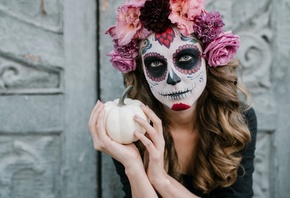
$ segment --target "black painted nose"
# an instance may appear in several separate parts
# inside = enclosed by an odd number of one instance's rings
[[[172,75],[173,75],[171,78],[170,73],[168,74],[167,83],[167,84],[174,85],[180,82],[181,80],[179,76],[173,71],[172,70]]]

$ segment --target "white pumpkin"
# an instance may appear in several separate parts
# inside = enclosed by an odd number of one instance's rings
[[[125,98],[128,92],[131,90],[132,86],[130,84],[119,99],[115,99],[114,101],[110,101],[105,103],[105,113],[106,111],[105,120],[105,125],[108,136],[115,141],[122,144],[128,144],[138,140],[134,134],[135,129],[136,130],[144,134],[146,130],[134,120],[135,113],[136,114],[149,122],[148,118],[144,113],[140,106],[141,102],[138,100],[133,100],[129,98]]]

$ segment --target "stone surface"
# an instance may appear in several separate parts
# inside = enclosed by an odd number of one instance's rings
[[[0,132],[13,133],[23,133],[24,136],[27,133],[40,133],[59,132],[63,130],[63,124],[61,119],[64,115],[63,108],[63,96],[59,95],[21,95],[17,96],[13,95],[9,95],[0,97],[0,107],[1,111],[0,118]]]
[[[108,0],[101,0],[99,9],[100,23],[99,35],[100,37],[100,44],[99,48],[100,54],[100,97],[102,101],[109,101],[118,98],[124,89],[121,73],[112,67],[112,66],[107,55],[112,49],[112,41],[110,36],[105,34],[105,32],[110,26],[114,25],[116,21],[117,7],[123,3],[122,1]],[[101,181],[102,197],[120,197],[124,194],[121,189],[120,179],[116,173],[113,163],[111,158],[104,154],[102,154],[101,172],[102,176]]]
[[[271,19],[271,23],[275,31],[275,35],[272,49],[273,53],[272,75],[274,98],[277,105],[277,129],[274,138],[274,151],[275,161],[274,166],[275,170],[272,174],[271,179],[274,184],[274,192],[272,197],[283,198],[289,197],[290,193],[290,174],[289,170],[290,164],[290,151],[289,147],[290,137],[290,124],[289,120],[290,116],[290,106],[289,102],[290,96],[290,69],[289,65],[290,59],[290,41],[289,37],[290,27],[290,0],[281,0],[274,4],[273,5],[273,14]]]
[[[112,49],[112,41],[111,37],[107,34],[105,34],[106,30],[110,27],[114,25],[116,21],[117,7],[123,3],[122,1],[106,0],[100,0],[100,23],[101,21],[99,32],[100,41],[101,41],[99,48],[100,54],[100,88],[101,94],[100,96],[103,101],[113,100],[119,97],[122,92],[123,88],[124,88],[122,79],[122,75],[120,72],[113,68],[108,56],[107,55]]]
[[[48,31],[42,27],[38,27],[24,21],[23,21],[21,17],[17,18],[11,16],[7,14],[8,13],[0,9],[0,54],[8,54],[24,61],[31,61],[30,57],[37,57],[37,61],[39,64],[48,65],[55,67],[63,67],[64,65],[63,38],[59,33]]]
[[[40,135],[42,136],[28,135],[24,136],[20,135],[0,135],[0,168],[1,172],[0,177],[0,197],[7,198],[13,197],[26,198],[51,198],[58,197],[59,191],[58,187],[60,184],[60,175],[61,143],[59,136],[55,135]]]
[[[62,150],[64,154],[62,157],[62,182],[61,187],[62,193],[61,198],[93,198],[97,197],[97,164],[96,153],[94,149],[92,139],[88,129],[88,123],[91,112],[96,102],[98,95],[98,86],[96,56],[97,43],[96,42],[96,1],[92,0],[88,1],[70,0],[64,0],[64,34],[65,60],[64,83],[64,106],[65,114],[63,119],[64,129],[64,133],[62,137]]]
[[[96,58],[96,1],[63,0],[37,0],[33,1],[21,0],[0,0],[0,121],[0,198],[71,198],[80,197],[93,198],[97,197],[97,160],[91,137],[87,125],[91,111],[96,102],[98,86]]]
[[[12,58],[0,58],[0,94],[5,95],[3,94],[30,93],[40,93],[57,92],[61,92],[62,85],[61,78],[61,71],[54,68],[42,68],[37,66],[26,64],[22,62],[18,62],[18,61]]]
[[[18,19],[22,21],[42,28],[54,32],[59,33],[63,32],[63,0],[40,0],[36,1],[18,0],[10,1],[12,0],[0,0],[0,11],[4,12],[8,15],[14,18]]]
[[[257,141],[255,157],[255,170],[254,174],[253,179],[254,186],[253,186],[255,194],[254,198],[264,198],[271,197],[271,181],[269,176],[271,175],[271,171],[273,171],[273,164],[274,160],[273,151],[273,145],[272,132],[264,131],[259,131],[259,133],[257,137]]]

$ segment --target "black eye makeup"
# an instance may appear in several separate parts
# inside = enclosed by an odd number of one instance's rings
[[[177,50],[173,55],[173,61],[175,66],[178,71],[184,74],[192,74],[196,72],[200,69],[201,63],[201,53],[197,46],[193,44],[186,44],[188,45],[180,46]]]
[[[167,61],[164,56],[163,56],[158,53],[154,52],[149,52],[151,53],[147,53],[144,57],[144,63],[146,71],[147,76],[152,80],[156,82],[159,82],[165,79],[166,78],[167,70]]]

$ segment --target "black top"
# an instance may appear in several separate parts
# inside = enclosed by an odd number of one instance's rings
[[[240,167],[238,170],[238,177],[235,183],[229,187],[223,188],[219,188],[215,189],[208,194],[203,194],[192,186],[192,176],[183,175],[184,181],[184,186],[190,191],[194,194],[203,198],[253,198],[252,179],[252,175],[254,171],[254,160],[255,154],[254,156],[256,142],[257,128],[257,121],[255,112],[252,108],[247,111],[244,114],[248,124],[249,129],[251,133],[251,137],[252,139],[250,143],[246,146],[242,152],[242,159]],[[120,177],[121,182],[123,185],[123,189],[126,198],[132,198],[130,184],[125,172],[124,166],[119,162],[113,159],[116,169],[116,170]]]

